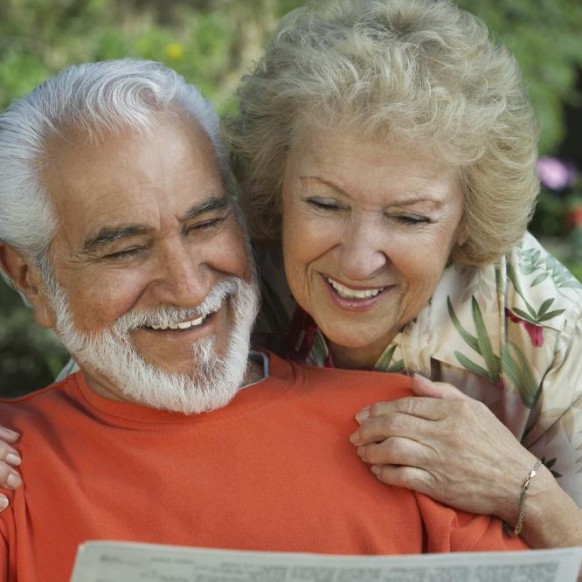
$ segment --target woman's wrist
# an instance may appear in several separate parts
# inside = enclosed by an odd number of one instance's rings
[[[556,547],[565,547],[582,545],[582,510],[565,491],[561,488],[549,469],[541,465],[536,475],[530,482],[527,495],[523,528],[520,535],[530,547],[538,549]]]
[[[508,535],[515,536],[520,536],[524,526],[528,504],[529,490],[533,480],[534,480],[538,473],[542,464],[541,459],[536,459],[535,463],[527,475],[525,479],[519,496],[518,513],[516,521],[512,525],[506,521],[504,524],[504,528]]]
[[[515,440],[516,446],[512,449],[508,449],[503,460],[498,466],[498,476],[500,472],[504,477],[489,483],[489,487],[497,486],[498,491],[494,514],[508,526],[504,529],[514,531],[519,520],[520,513],[522,509],[524,525],[532,502],[531,498],[533,485],[533,481],[539,478],[543,465],[540,466],[537,472],[528,485],[526,498],[522,500],[525,484],[529,475],[538,460],[534,455]],[[538,487],[535,493],[539,494]]]

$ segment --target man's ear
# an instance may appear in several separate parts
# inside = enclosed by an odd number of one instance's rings
[[[0,264],[5,273],[9,276],[17,289],[28,301],[33,310],[35,321],[40,325],[47,328],[54,328],[54,316],[51,304],[46,294],[40,273],[38,269],[29,258],[27,258],[8,244],[0,242]]]

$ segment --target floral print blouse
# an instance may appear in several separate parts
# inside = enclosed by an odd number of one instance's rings
[[[479,268],[452,264],[446,269],[429,304],[389,344],[374,367],[379,371],[409,373],[419,372],[434,380],[451,383],[470,396],[484,402],[525,446],[551,470],[563,489],[582,506],[582,285],[530,235],[526,234],[520,246],[493,265]],[[275,246],[257,249],[263,284],[263,308],[257,328],[257,341],[295,360],[316,366],[334,366],[325,339],[311,318],[294,304],[285,283],[280,252]]]

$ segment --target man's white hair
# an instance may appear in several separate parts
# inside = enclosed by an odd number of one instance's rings
[[[174,71],[156,62],[130,59],[116,60],[81,64],[68,67],[39,86],[29,94],[13,102],[0,116],[0,239],[29,257],[38,258],[45,253],[55,233],[57,218],[47,194],[43,189],[41,178],[42,165],[48,141],[72,129],[86,133],[89,138],[95,138],[105,131],[118,132],[126,128],[138,131],[148,131],[159,114],[168,111],[183,111],[198,122],[210,139],[226,179],[228,175],[228,166],[225,153],[220,137],[220,122],[211,104],[201,96],[198,90]]]

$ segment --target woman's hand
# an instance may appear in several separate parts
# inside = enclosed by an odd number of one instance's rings
[[[19,473],[14,469],[21,463],[20,455],[12,445],[19,439],[19,434],[9,429],[0,426],[0,488],[17,489],[22,483]],[[7,497],[0,493],[0,512],[7,508],[9,503]]]
[[[534,465],[536,459],[495,416],[484,404],[465,395],[449,384],[434,382],[415,374],[411,386],[417,397],[405,398],[391,402],[378,403],[358,413],[356,417],[361,426],[351,437],[359,456],[370,465],[377,478],[385,483],[415,490],[453,507],[474,513],[495,515],[511,524],[517,521],[519,498],[525,477]]]

